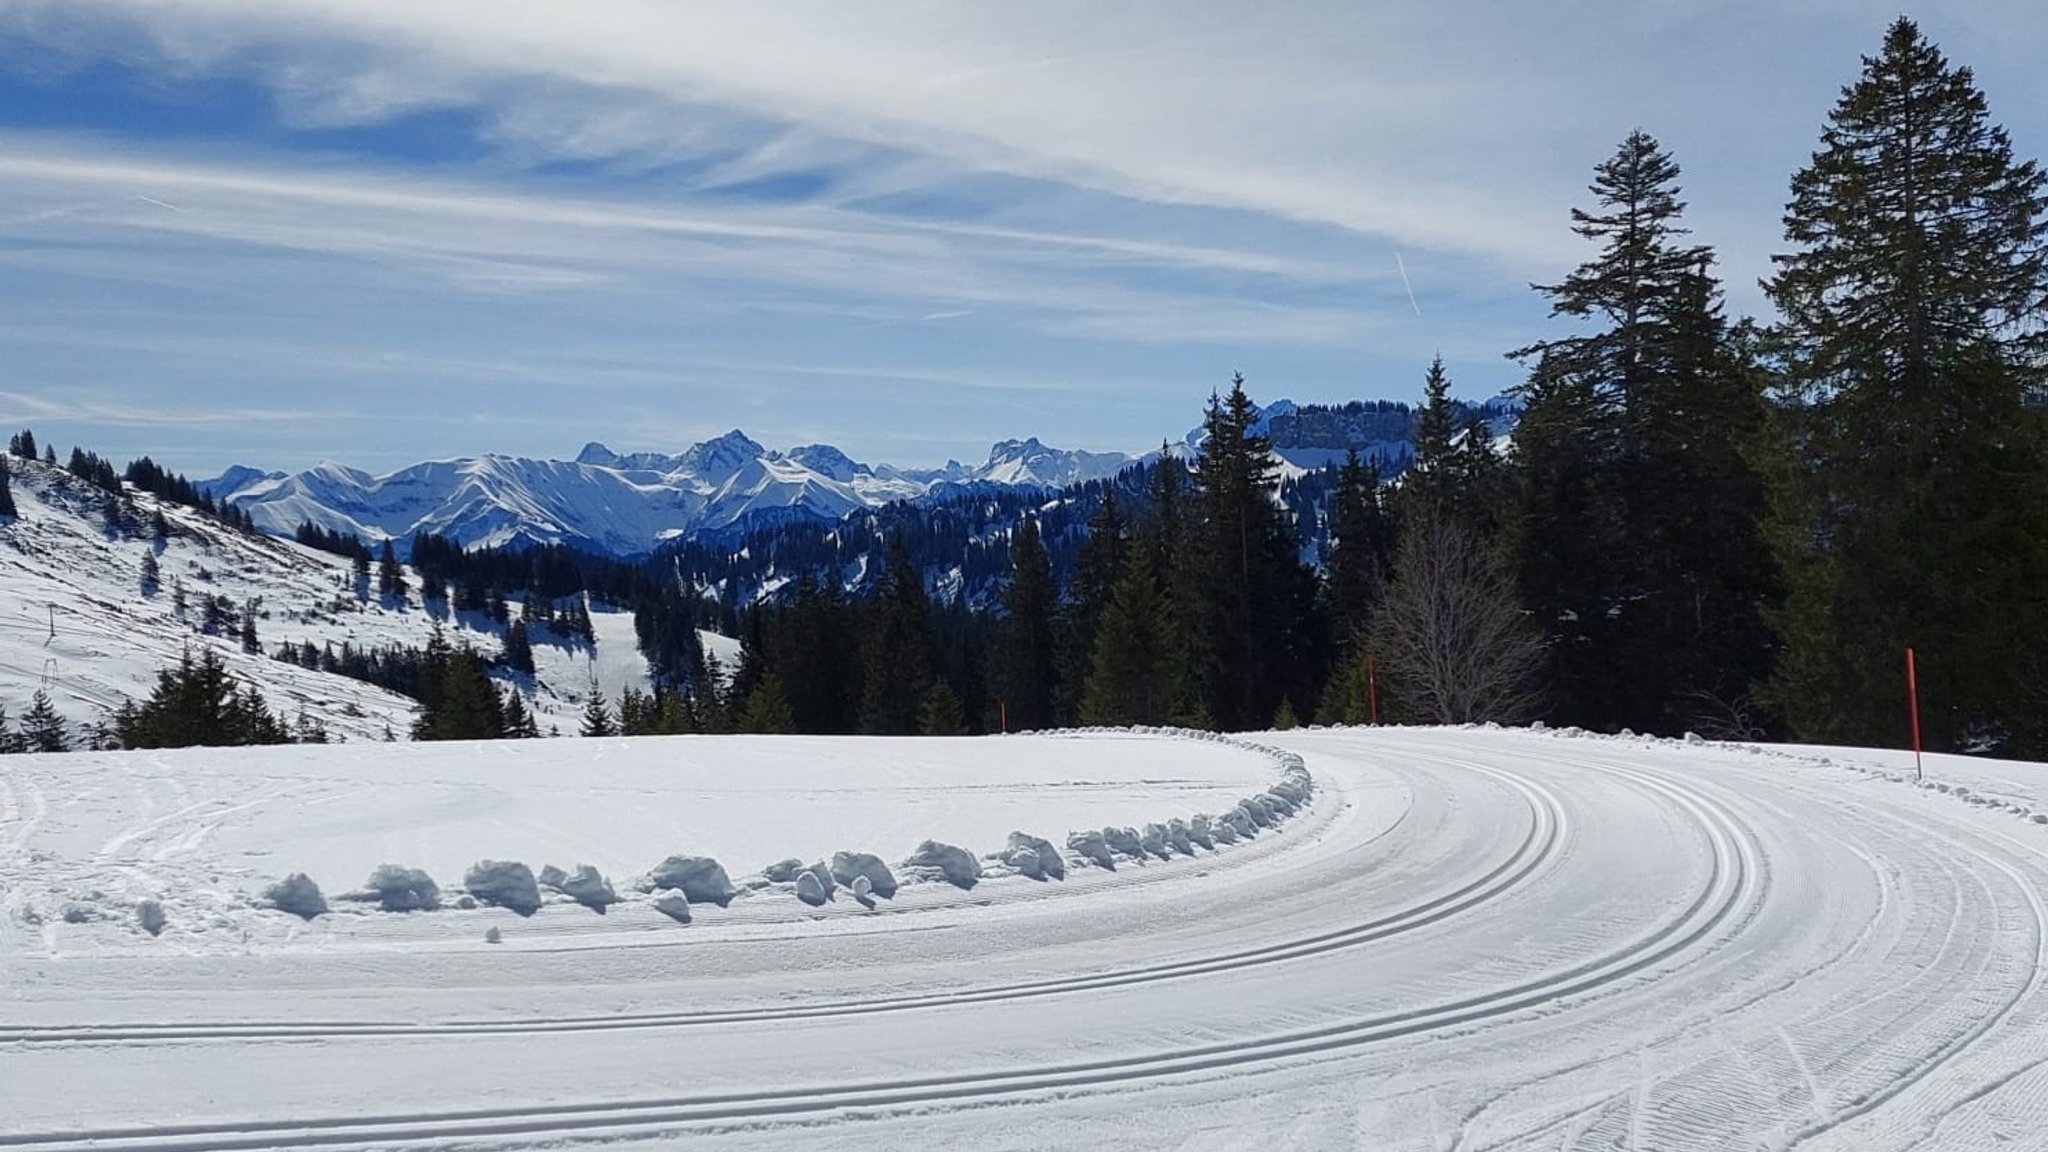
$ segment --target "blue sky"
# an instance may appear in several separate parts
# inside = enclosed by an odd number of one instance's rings
[[[1242,370],[1258,399],[1413,398],[1429,356],[1441,351],[1463,395],[1489,395],[1518,379],[1502,351],[1558,331],[1527,283],[1556,279],[1588,251],[1566,228],[1593,166],[1638,125],[1660,137],[1681,163],[1696,236],[1719,249],[1733,311],[1756,313],[1790,173],[1809,156],[1828,108],[1899,10],[1868,2],[1684,3],[1487,4],[957,3],[729,5],[613,0],[552,4],[474,0],[0,0],[0,423],[205,475],[233,462],[292,469],[330,458],[373,470],[485,451],[566,457],[593,438],[623,450],[676,449],[737,425],[774,447],[827,440],[863,459],[913,465],[982,457],[992,440],[1033,435],[1069,448],[1141,450],[1194,424],[1207,391]],[[1912,14],[1954,60],[1971,65],[2023,157],[2048,154],[2048,20],[2031,1],[1928,4]]]

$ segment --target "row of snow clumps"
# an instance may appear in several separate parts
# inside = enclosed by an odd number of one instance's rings
[[[1217,851],[1276,828],[1311,803],[1315,784],[1299,754],[1220,733],[1182,728],[1138,726],[1065,730],[1059,734],[1160,736],[1225,744],[1267,756],[1280,771],[1279,781],[1218,814],[1202,813],[1134,826],[1069,832],[1063,852],[1053,841],[1021,831],[1011,831],[1003,848],[982,856],[956,845],[926,839],[898,866],[914,882],[944,882],[968,890],[990,875],[1015,875],[1042,882],[1063,881],[1073,868],[1092,866],[1114,871],[1120,859],[1140,863]],[[842,851],[806,865],[799,857],[777,861],[736,885],[718,860],[684,854],[667,857],[631,886],[654,910],[689,924],[693,907],[711,904],[726,908],[736,898],[761,890],[786,891],[814,909],[834,901],[842,889],[866,910],[896,896],[901,886],[896,870],[872,852]],[[467,870],[455,907],[495,906],[531,917],[548,901],[544,890],[600,913],[626,900],[594,866],[580,863],[570,872],[548,864],[537,875],[524,863],[483,859]],[[360,887],[339,898],[390,912],[432,911],[443,907],[441,887],[421,869],[385,863]],[[310,920],[331,910],[317,883],[300,871],[268,887],[263,898],[271,907]]]

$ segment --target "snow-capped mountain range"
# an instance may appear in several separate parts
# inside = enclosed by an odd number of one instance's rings
[[[371,541],[405,541],[418,532],[438,533],[470,546],[576,545],[624,556],[646,553],[667,540],[768,515],[806,515],[826,519],[896,501],[921,499],[976,484],[1047,489],[1114,475],[1137,460],[1131,455],[1055,449],[1034,438],[997,443],[979,467],[950,461],[941,469],[905,469],[861,463],[830,445],[807,445],[776,452],[735,430],[672,455],[652,452],[619,453],[593,441],[570,461],[494,455],[421,463],[380,477],[330,462],[294,475],[237,467],[198,486],[248,511],[261,530],[288,536],[304,523]]]
[[[198,486],[245,509],[265,532],[289,536],[303,523],[373,542],[389,539],[402,545],[418,532],[449,536],[466,547],[568,544],[622,557],[645,554],[676,538],[791,516],[830,520],[893,502],[937,499],[976,486],[1048,490],[1109,477],[1153,455],[1056,449],[1034,438],[998,442],[979,466],[950,461],[941,468],[911,469],[858,462],[836,447],[814,443],[776,452],[735,430],[672,454],[645,451],[622,454],[594,441],[569,461],[497,455],[420,463],[380,477],[330,462],[294,475],[238,466]],[[1284,398],[1263,406],[1256,431],[1270,436],[1284,474],[1296,475],[1339,462],[1348,450],[1379,457],[1389,475],[1407,463],[1413,412],[1401,404],[1298,405]],[[1498,399],[1465,410],[1485,417],[1497,433],[1513,424],[1514,406]],[[1199,427],[1164,449],[1180,455],[1198,450],[1203,432]]]

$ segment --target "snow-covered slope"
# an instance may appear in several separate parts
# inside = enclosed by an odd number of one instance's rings
[[[371,541],[393,539],[402,543],[419,531],[449,536],[466,546],[577,545],[616,555],[644,554],[667,540],[768,515],[800,515],[832,520],[856,510],[924,496],[952,485],[980,482],[1006,486],[1042,488],[1111,475],[1135,459],[1119,453],[1092,453],[1048,448],[1035,439],[997,444],[984,465],[919,471],[865,465],[828,445],[807,445],[776,453],[736,430],[673,455],[650,452],[619,454],[599,443],[587,444],[573,462],[493,455],[419,464],[379,477],[331,463],[292,476],[238,467],[199,486],[246,509],[263,531],[289,536],[304,522]]]
[[[159,669],[174,664],[185,649],[209,646],[221,653],[235,676],[259,686],[274,709],[293,714],[301,707],[347,739],[380,739],[387,727],[402,735],[411,723],[412,701],[358,681],[298,667],[267,656],[282,643],[424,646],[438,622],[454,643],[466,639],[486,654],[498,651],[499,637],[486,620],[429,612],[418,598],[416,577],[407,600],[395,603],[356,593],[348,561],[280,539],[231,531],[188,509],[133,493],[139,521],[124,533],[109,532],[102,519],[103,493],[59,469],[13,459],[13,489],[20,517],[0,522],[0,700],[17,718],[33,692],[43,688],[74,725],[96,721],[124,699],[146,696]],[[523,686],[546,728],[574,732],[593,672],[608,695],[648,682],[629,613],[592,606],[596,649],[538,635],[534,646],[538,676]],[[258,638],[265,654],[245,654],[235,637],[202,635],[203,599],[224,596],[238,612],[253,600],[258,606]],[[159,545],[143,525],[160,507],[173,533]],[[161,575],[158,589],[145,592],[141,575],[145,556],[155,556]],[[186,608],[175,606],[182,585]]]
[[[0,1144],[15,1152],[103,1149],[1025,1149],[1220,1150],[2010,1152],[2048,1147],[2048,815],[2034,809],[2048,766],[1930,758],[1931,786],[1917,788],[1892,756],[1481,730],[1358,729],[1267,734],[1318,782],[1295,816],[1245,842],[1113,854],[1104,869],[1062,835],[1217,806],[1271,770],[1244,749],[1128,734],[940,740],[681,738],[452,747],[254,750],[0,758]],[[625,901],[600,914],[551,891],[529,916],[502,906],[385,913],[338,897],[370,860],[427,866],[447,885],[480,853],[499,861],[599,864]],[[845,848],[872,851],[907,881],[870,911],[841,889],[815,903],[761,866],[785,852],[803,865]],[[629,881],[661,856],[726,848],[734,893],[675,923]],[[257,882],[303,867],[319,872],[335,910],[304,920],[261,905]],[[1035,880],[1005,859],[1009,827],[1049,840],[1066,876]],[[986,855],[971,891],[912,861],[961,862],[920,836]]]

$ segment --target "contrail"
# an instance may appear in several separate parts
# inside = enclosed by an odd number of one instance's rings
[[[1422,314],[1414,294],[1404,263],[1397,248],[1393,254],[1412,309],[1419,318]]]
[[[146,195],[136,194],[132,199],[176,212],[183,213],[185,210],[172,203]]]

